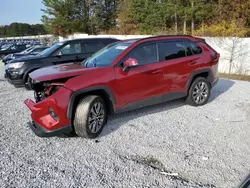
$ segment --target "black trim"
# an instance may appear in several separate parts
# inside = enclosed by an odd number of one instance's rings
[[[92,86],[94,87],[90,87],[85,89],[79,90],[75,92],[71,95],[68,107],[67,114],[67,118],[70,119],[72,118],[72,116],[74,105],[75,100],[78,95],[89,92],[99,90],[104,90],[108,95],[113,105],[113,109],[114,107],[115,102],[116,104],[116,100],[115,96],[110,89],[106,86]]]
[[[116,111],[115,113],[120,113],[137,109],[141,108],[158,104],[173,100],[185,97],[187,96],[187,93],[177,92],[172,92],[167,94],[156,96],[142,100],[138,101],[128,104],[121,108]]]
[[[194,71],[191,75],[188,82],[186,86],[187,89],[189,89],[192,83],[194,77],[198,75],[198,74],[207,73],[208,73],[208,81],[212,84],[213,83],[213,79],[211,70],[209,69],[202,69],[200,70]]]
[[[31,129],[37,136],[42,137],[48,137],[59,136],[65,133],[69,133],[73,131],[73,129],[71,125],[51,131],[46,129],[37,123],[33,121],[32,122],[28,122],[28,124]]]
[[[142,41],[148,39],[150,39],[159,38],[159,39],[163,37],[192,37],[193,39],[193,36],[189,35],[157,35],[159,36],[155,36],[143,38],[138,40],[138,41]]]

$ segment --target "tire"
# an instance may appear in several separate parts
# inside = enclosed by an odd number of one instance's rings
[[[192,106],[200,106],[204,105],[208,102],[210,95],[211,89],[211,85],[209,81],[205,78],[203,77],[199,77],[195,79],[191,85],[190,89],[189,87],[188,95],[186,99],[186,103]]]
[[[29,78],[25,79],[26,81],[25,85],[24,83],[26,90],[32,90],[32,86],[31,82],[32,80],[30,76],[28,75],[27,77]]]
[[[104,126],[107,122],[107,111],[106,106],[104,101],[101,97],[92,95],[90,95],[80,100],[76,108],[75,112],[75,116],[73,122],[74,128],[77,135],[84,138],[96,138],[101,132]],[[100,115],[94,115],[97,114],[94,112],[98,112],[98,109],[100,109]]]
[[[2,59],[6,56],[4,55],[0,55],[0,60],[4,60]]]

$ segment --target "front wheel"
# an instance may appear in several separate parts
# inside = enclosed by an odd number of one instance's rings
[[[186,99],[186,103],[193,106],[201,106],[207,103],[209,98],[211,89],[211,85],[209,81],[205,78],[201,77],[198,77],[198,78],[194,80],[189,90],[189,91],[188,95]]]
[[[96,138],[101,132],[103,128],[107,121],[107,113],[106,106],[104,101],[101,97],[93,95],[90,95],[80,100],[76,108],[74,120],[74,128],[77,135],[84,138]]]
[[[30,76],[28,76],[27,80],[26,78],[25,88],[28,90],[32,90],[32,83],[31,82],[32,80]]]

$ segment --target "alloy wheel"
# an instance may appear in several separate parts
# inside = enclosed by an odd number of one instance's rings
[[[96,102],[91,108],[88,119],[88,123],[89,129],[91,132],[92,133],[97,133],[101,128],[103,124],[104,120],[104,107],[102,103],[98,102]]]
[[[208,83],[202,82],[198,82],[195,86],[192,93],[192,96],[195,103],[200,104],[207,100],[209,93],[209,88],[207,84]]]

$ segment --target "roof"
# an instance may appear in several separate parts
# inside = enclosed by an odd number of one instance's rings
[[[92,38],[84,38],[70,39],[69,39],[61,42],[64,43],[70,41],[77,41],[82,40],[80,41],[85,40],[87,41],[88,40],[110,40],[108,39],[115,40],[119,40],[119,39],[108,37],[104,38],[106,37],[95,37],[97,38],[94,37]]]

